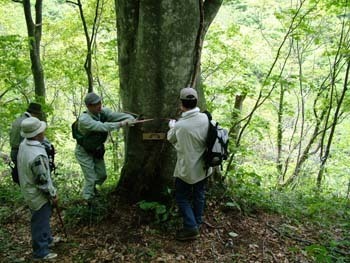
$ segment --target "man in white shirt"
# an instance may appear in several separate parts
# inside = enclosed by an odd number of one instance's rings
[[[202,217],[205,204],[205,192],[206,178],[210,173],[206,173],[203,156],[206,149],[206,140],[209,124],[207,115],[201,113],[197,105],[198,96],[196,90],[192,88],[185,88],[180,91],[181,109],[182,112],[181,117],[178,121],[172,120],[169,123],[170,129],[167,134],[167,138],[174,146],[177,152],[177,160],[174,172],[175,182],[175,191],[176,201],[183,219],[183,228],[177,232],[176,238],[179,240],[187,240],[196,239],[199,235],[199,228],[202,223]]]

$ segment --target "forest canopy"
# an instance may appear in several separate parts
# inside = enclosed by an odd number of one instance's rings
[[[346,80],[349,54],[349,24],[347,1],[297,1],[289,3],[279,3],[272,1],[226,1],[220,11],[205,38],[202,56],[202,84],[205,94],[208,108],[220,122],[231,130],[231,159],[225,173],[234,177],[235,171],[242,170],[256,174],[255,180],[261,180],[264,186],[282,186],[291,184],[316,185],[332,189],[340,194],[346,194],[349,180],[347,175],[348,101]],[[82,98],[87,91],[87,79],[84,68],[86,57],[86,42],[85,27],[91,39],[91,63],[94,86],[97,92],[103,95],[105,104],[114,109],[122,109],[119,94],[117,51],[117,34],[115,24],[115,7],[113,1],[82,2],[85,26],[82,21],[78,5],[63,1],[43,2],[43,21],[41,41],[41,59],[45,75],[46,101],[45,108],[48,114],[49,134],[54,143],[58,145],[58,152],[72,153],[73,141],[69,133],[69,124],[83,111]],[[11,1],[2,1],[1,11],[11,10],[11,15],[3,16],[1,25],[1,119],[1,152],[8,152],[8,130],[13,119],[24,111],[27,103],[35,99],[28,48],[26,27],[21,4]],[[58,154],[63,169],[70,165]],[[111,158],[116,167],[119,161]]]

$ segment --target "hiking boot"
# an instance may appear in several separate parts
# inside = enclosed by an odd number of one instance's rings
[[[61,242],[61,237],[57,236],[53,237],[53,238],[52,242],[47,246],[50,248],[56,247],[55,246],[56,244],[60,242]]]
[[[50,253],[48,254],[42,258],[34,258],[34,261],[44,261],[54,259],[58,256],[56,253]]]
[[[178,231],[177,231],[176,235],[176,239],[181,241],[190,240],[194,240],[198,238],[199,237],[199,233],[198,229],[185,229],[185,228]]]

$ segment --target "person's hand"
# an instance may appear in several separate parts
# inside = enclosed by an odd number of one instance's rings
[[[131,127],[135,125],[135,119],[127,119],[125,120],[120,122],[120,127]]]
[[[175,119],[170,119],[169,122],[168,126],[170,127],[168,128],[174,128],[176,121]]]

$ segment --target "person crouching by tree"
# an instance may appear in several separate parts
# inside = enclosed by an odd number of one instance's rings
[[[107,177],[106,169],[104,159],[104,155],[105,151],[104,144],[108,136],[108,131],[116,130],[122,127],[133,125],[135,119],[132,115],[118,112],[114,112],[108,108],[102,106],[101,97],[93,92],[90,92],[85,96],[84,101],[87,108],[87,111],[81,114],[77,121],[77,130],[75,136],[77,143],[75,150],[75,155],[82,169],[85,179],[83,191],[83,197],[89,206],[91,205],[93,200],[97,193],[96,185],[102,185]]]
[[[209,125],[208,118],[203,112],[202,114],[197,106],[198,96],[196,90],[192,88],[185,88],[180,91],[180,97],[181,103],[180,108],[182,112],[181,117],[178,121],[172,120],[169,121],[169,130],[167,134],[168,141],[173,144],[177,152],[177,160],[174,172],[175,182],[175,196],[178,207],[183,219],[183,228],[176,233],[176,240],[190,240],[198,238],[199,234],[199,229],[202,223],[202,219],[205,203],[205,194],[206,178],[211,172],[206,173],[203,156],[206,149],[206,139]]]
[[[24,139],[19,146],[19,152],[17,157],[20,186],[25,202],[29,206],[31,213],[31,230],[33,254],[34,259],[50,259],[58,257],[56,253],[50,253],[49,247],[53,244],[54,240],[52,236],[50,225],[50,219],[52,211],[52,206],[57,205],[58,198],[50,176],[49,161],[45,148],[42,144],[46,127],[46,123],[34,117],[28,117],[21,122],[21,135]]]

